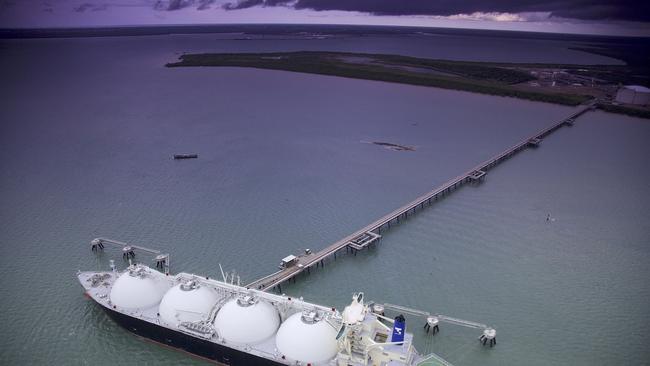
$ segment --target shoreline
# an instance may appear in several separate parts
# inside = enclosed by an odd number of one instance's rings
[[[572,106],[576,106],[597,99],[599,108],[608,112],[626,114],[650,119],[650,110],[606,103],[602,101],[610,97],[617,87],[615,83],[630,78],[629,66],[594,65],[526,64],[462,61],[437,60],[395,55],[336,52],[300,51],[294,52],[251,53],[216,53],[182,54],[177,62],[166,63],[165,67],[244,67],[343,77],[464,91]],[[556,74],[561,74],[563,84],[556,86]]]

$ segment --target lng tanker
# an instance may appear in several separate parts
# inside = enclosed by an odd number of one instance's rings
[[[426,318],[424,330],[433,334],[439,331],[439,321],[482,330],[480,341],[491,346],[496,345],[496,331],[486,325],[391,304],[367,303],[362,292],[356,293],[343,311],[307,302],[300,298],[264,292],[260,289],[241,286],[222,272],[223,281],[184,272],[173,275],[169,272],[169,255],[150,249],[99,237],[91,242],[92,251],[99,251],[108,243],[122,247],[123,257],[130,265],[120,272],[111,259],[110,271],[78,271],[77,276],[87,296],[101,306],[114,321],[132,333],[167,346],[177,348],[218,364],[238,366],[259,365],[358,366],[451,365],[436,354],[420,355],[413,345],[413,334],[406,331],[406,322],[404,313]],[[156,269],[139,263],[132,264],[135,249],[155,255]],[[384,316],[384,309],[402,313],[393,318]]]
[[[184,273],[166,275],[142,264],[133,264],[123,271],[91,272],[79,272],[78,277],[88,296],[104,308],[114,321],[135,334],[172,347],[187,351],[212,361],[228,365],[414,365],[423,360],[412,344],[413,334],[406,333],[403,318],[391,319],[375,313],[364,302],[363,293],[355,294],[350,305],[341,312],[334,308],[325,307],[287,296],[276,295],[200,276]]]
[[[116,270],[78,273],[78,278],[85,290],[86,295],[102,307],[115,322],[135,334],[165,345],[180,349],[217,363],[236,366],[259,365],[417,365],[425,359],[413,346],[413,334],[405,332],[405,320],[401,315],[393,319],[384,316],[371,305],[364,303],[363,293],[354,294],[351,302],[341,313],[336,309],[307,302],[302,299],[268,293],[189,273],[165,274],[142,264],[132,264],[123,271]]]

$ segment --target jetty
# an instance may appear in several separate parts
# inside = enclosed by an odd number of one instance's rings
[[[292,278],[295,282],[296,276],[303,272],[309,273],[313,267],[323,266],[326,258],[335,257],[339,251],[344,250],[354,253],[381,240],[381,231],[390,228],[391,224],[398,223],[419,210],[429,206],[433,203],[464,185],[480,182],[484,180],[489,170],[527,148],[537,148],[544,138],[564,126],[573,126],[575,120],[586,112],[596,108],[596,100],[587,104],[582,105],[570,115],[527,137],[510,147],[439,186],[385,215],[362,228],[316,252],[307,249],[303,254],[299,255],[289,263],[283,263],[280,270],[250,283],[246,287],[265,291],[274,288],[281,292],[281,285]]]

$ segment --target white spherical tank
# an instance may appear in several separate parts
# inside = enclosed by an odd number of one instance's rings
[[[247,296],[231,300],[224,304],[217,314],[214,323],[216,329],[219,335],[227,342],[241,345],[248,344],[257,344],[271,337],[277,330],[280,324],[280,317],[276,308],[267,302]]]
[[[157,305],[171,286],[165,275],[162,274],[145,266],[133,266],[117,278],[112,287],[110,294],[110,299],[112,304],[120,308],[127,309],[148,308]]]
[[[168,290],[160,302],[159,309],[160,319],[168,325],[176,327],[183,322],[193,322],[206,319],[214,306],[218,301],[218,297],[214,290],[205,286],[201,286],[197,281],[190,281],[186,283],[177,285]]]
[[[303,316],[303,313],[296,313],[285,320],[278,331],[276,338],[276,345],[279,351],[288,359],[305,363],[319,363],[328,361],[335,357],[338,351],[338,343],[336,339],[337,332],[328,324],[325,321],[315,318],[313,313]]]

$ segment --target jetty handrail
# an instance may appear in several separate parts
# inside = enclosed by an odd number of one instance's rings
[[[95,239],[103,243],[113,244],[111,245],[122,247],[120,248],[128,247],[153,254],[160,254],[162,253],[158,250],[148,248],[119,241],[111,239],[100,237],[99,237]]]
[[[439,314],[433,314],[429,312],[415,309],[404,306],[387,303],[383,304],[385,308],[390,310],[402,312],[413,315],[424,317],[435,316],[441,321],[452,324],[469,328],[486,330],[484,329],[492,328],[487,325],[480,323],[462,319],[451,317],[445,315]]]
[[[407,307],[405,306],[392,304],[388,303],[383,303],[384,307],[391,310],[398,311],[413,315],[425,317],[432,315],[428,312]]]
[[[476,322],[461,319],[447,316],[443,315],[437,315],[437,316],[441,322],[442,321],[452,324],[466,327],[476,329],[482,329],[484,330],[492,327],[490,327],[484,324]]]
[[[251,287],[255,285],[256,283],[265,281],[265,280],[273,277],[283,272],[283,270],[280,270],[258,279],[256,281],[252,282],[245,287]]]

